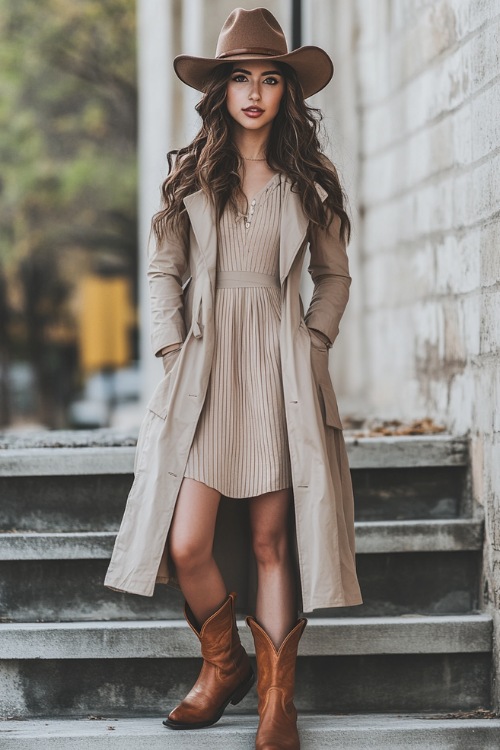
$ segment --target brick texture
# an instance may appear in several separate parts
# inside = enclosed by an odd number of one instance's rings
[[[357,91],[358,134],[357,203],[360,220],[357,252],[363,293],[361,361],[355,363],[364,373],[365,409],[374,415],[407,419],[430,416],[454,433],[470,435],[475,511],[486,516],[485,605],[500,609],[500,46],[500,5],[498,0],[408,0],[368,2],[357,0],[350,12],[354,73],[339,72]],[[341,112],[342,98],[336,108]]]

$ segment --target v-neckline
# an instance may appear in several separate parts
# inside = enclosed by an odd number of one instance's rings
[[[253,196],[250,200],[248,198],[245,193],[245,198],[247,198],[248,206],[249,207],[251,206],[253,201],[258,199],[256,198],[260,197],[260,195],[272,182],[276,177],[280,175],[280,172],[275,172],[272,176],[268,181],[268,182],[261,187]]]

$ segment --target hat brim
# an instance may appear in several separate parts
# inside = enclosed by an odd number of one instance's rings
[[[314,46],[304,46],[286,54],[269,56],[247,54],[237,55],[222,59],[198,57],[189,55],[179,55],[175,57],[173,63],[175,71],[180,80],[196,90],[203,91],[209,74],[217,67],[222,64],[233,63],[239,60],[258,61],[270,60],[289,64],[297,73],[303,92],[303,97],[307,98],[320,91],[328,84],[334,74],[334,65],[328,54],[321,48]]]

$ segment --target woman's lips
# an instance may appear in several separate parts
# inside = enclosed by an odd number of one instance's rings
[[[262,110],[243,109],[242,111],[248,116],[254,118],[258,117],[262,115],[264,111]]]

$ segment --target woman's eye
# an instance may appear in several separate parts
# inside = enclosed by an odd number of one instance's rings
[[[247,81],[247,77],[243,74],[239,74],[233,77],[232,76],[232,80],[236,82],[243,82]],[[268,77],[262,82],[266,83],[270,83],[271,85],[275,85],[280,81],[274,77]]]

